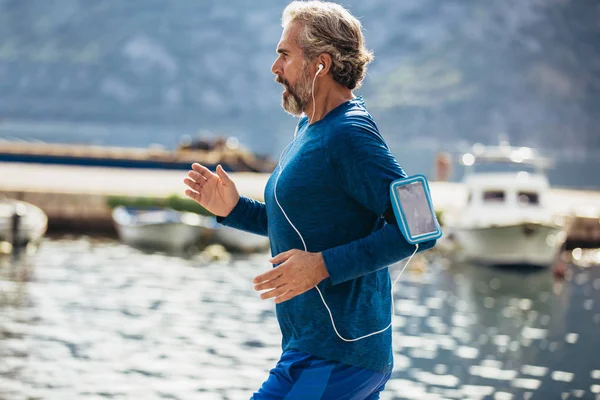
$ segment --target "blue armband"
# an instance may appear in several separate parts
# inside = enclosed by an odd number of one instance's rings
[[[441,238],[442,231],[437,219],[433,205],[427,180],[424,175],[416,175],[410,177],[399,179],[392,182],[390,186],[390,193],[392,206],[397,222],[398,227],[405,238],[410,244],[417,244],[422,242]]]

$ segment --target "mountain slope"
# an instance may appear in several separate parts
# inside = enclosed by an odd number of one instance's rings
[[[289,140],[295,121],[280,110],[280,86],[274,82],[270,69],[280,32],[280,14],[285,3],[273,0],[240,1],[140,0],[91,2],[81,0],[0,0],[0,119],[38,123],[64,121],[110,127],[119,125],[152,127],[134,138],[138,146],[154,142],[172,146],[181,132],[203,129],[225,134],[234,134],[258,152],[276,153]],[[363,22],[368,45],[377,55],[361,92],[389,142],[396,147],[408,141],[423,141],[445,147],[463,141],[496,142],[499,133],[506,133],[513,142],[555,149],[600,149],[600,7],[596,0],[445,0],[362,1],[350,0],[343,3]],[[121,144],[122,135],[108,135],[99,141]],[[74,128],[72,142],[77,140],[78,128]],[[27,128],[12,135],[26,135]]]

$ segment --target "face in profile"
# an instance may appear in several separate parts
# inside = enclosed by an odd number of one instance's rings
[[[275,81],[283,85],[284,89],[282,96],[282,106],[285,111],[295,116],[300,116],[306,108],[311,97],[311,80],[308,65],[304,58],[302,50],[297,44],[296,40],[299,32],[300,26],[296,23],[291,23],[284,28],[280,41],[277,47],[277,53],[279,54],[272,67],[272,72],[276,75]]]
[[[306,108],[311,95],[311,82],[307,66],[305,64],[300,73],[300,75],[294,84],[290,84],[286,79],[278,75],[275,80],[279,83],[283,85],[285,89],[282,94],[282,106],[285,111],[295,116],[300,116]]]

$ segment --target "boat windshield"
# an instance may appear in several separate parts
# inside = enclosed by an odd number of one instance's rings
[[[484,173],[503,173],[520,172],[522,171],[530,173],[535,173],[540,171],[535,165],[525,163],[505,162],[481,162],[479,163],[475,163],[471,168],[471,172]]]

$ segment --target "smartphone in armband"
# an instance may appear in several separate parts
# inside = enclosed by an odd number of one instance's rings
[[[390,186],[390,193],[392,205],[399,229],[409,244],[417,244],[422,242],[442,238],[442,231],[437,219],[433,205],[427,180],[424,175],[415,175],[413,176],[399,179],[392,182]]]

